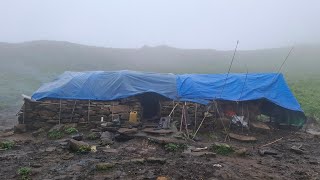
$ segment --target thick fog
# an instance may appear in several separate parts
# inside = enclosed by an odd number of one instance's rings
[[[155,46],[164,44],[170,46],[182,48],[206,48],[224,50],[233,49],[238,39],[240,42],[239,49],[252,49],[288,46],[295,44],[320,42],[320,10],[320,1],[316,0],[235,0],[224,1],[220,0],[113,0],[53,0],[49,1],[39,0],[30,0],[26,1],[16,0],[2,0],[0,7],[0,42],[19,42],[37,40],[58,40],[98,46],[128,48],[146,45]]]

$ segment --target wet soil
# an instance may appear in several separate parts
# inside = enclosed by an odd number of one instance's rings
[[[99,140],[83,140],[92,145],[97,145],[97,152],[82,153],[70,152],[66,144],[67,136],[59,140],[49,140],[44,136],[35,138],[29,133],[20,134],[0,133],[0,141],[7,140],[16,141],[16,146],[9,150],[0,150],[0,169],[1,179],[19,179],[20,177],[17,172],[20,167],[31,167],[31,173],[30,178],[35,179],[156,179],[160,176],[167,179],[291,179],[320,179],[320,136],[297,131],[273,130],[269,132],[259,133],[249,133],[249,135],[255,136],[258,140],[255,142],[246,143],[231,139],[225,142],[225,135],[221,132],[200,135],[201,142],[186,142],[187,145],[197,147],[211,146],[215,142],[224,142],[230,145],[236,149],[241,149],[245,148],[247,151],[246,155],[239,156],[235,153],[227,155],[220,155],[218,154],[214,157],[185,155],[180,149],[176,152],[169,152],[165,150],[164,145],[150,141],[148,137],[138,137],[122,142],[116,142],[112,145],[108,146],[99,146]],[[259,155],[258,149],[265,149],[276,153],[276,155]],[[96,165],[100,163],[109,163],[111,167],[103,170],[96,169]],[[298,146],[302,151],[302,155],[296,152],[291,150],[291,146]],[[281,138],[282,139],[272,144],[262,147],[260,147]]]

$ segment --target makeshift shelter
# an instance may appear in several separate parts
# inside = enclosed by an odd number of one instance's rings
[[[162,113],[165,108],[174,110],[175,102],[187,102],[200,105],[198,110],[195,104],[195,108],[191,113],[204,113],[213,102],[230,102],[234,103],[251,102],[260,102],[261,112],[269,116],[278,117],[274,120],[283,123],[299,126],[303,125],[305,117],[302,109],[287,85],[282,74],[272,73],[228,74],[188,74],[178,75],[167,73],[148,73],[124,70],[122,71],[115,71],[65,72],[52,82],[44,84],[32,95],[32,101],[37,102],[43,102],[48,101],[59,106],[51,109],[59,110],[59,114],[47,113],[52,115],[52,119],[61,119],[61,113],[69,113],[68,119],[73,119],[77,103],[84,107],[86,101],[88,101],[88,106],[85,112],[89,116],[95,116],[94,113],[99,114],[95,119],[99,120],[102,114],[108,114],[106,118],[111,117],[118,113],[122,119],[128,119],[128,112],[134,110],[138,112],[142,116],[149,116],[148,118],[156,114],[159,116],[169,116],[166,114]],[[28,109],[34,111],[38,109],[29,104],[27,110],[24,111],[24,119],[42,119],[41,113],[28,115]],[[146,113],[154,109],[160,109],[154,113]],[[79,115],[79,119],[84,119],[83,115]],[[178,114],[182,112],[177,107]],[[47,110],[51,108],[44,108]]]

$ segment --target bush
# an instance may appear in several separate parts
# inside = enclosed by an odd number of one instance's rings
[[[99,138],[96,133],[91,133],[88,135],[88,139],[93,140],[95,140]]]
[[[57,130],[54,130],[48,133],[48,137],[51,139],[59,139],[63,137],[63,133]]]
[[[91,147],[85,146],[80,146],[77,152],[77,153],[81,153],[82,154],[87,153],[91,151]]]
[[[24,180],[28,180],[31,178],[29,177],[31,174],[31,168],[27,167],[22,167],[18,169],[18,174],[19,174],[21,179]]]
[[[165,150],[168,151],[172,152],[176,152],[180,150],[182,150],[186,148],[186,145],[184,144],[177,144],[173,143],[169,143],[165,145]]]
[[[78,130],[76,128],[72,127],[68,128],[64,131],[68,134],[74,134],[78,132]]]
[[[15,144],[13,141],[4,141],[0,143],[0,145],[1,149],[9,150],[13,148]]]
[[[218,154],[223,155],[228,155],[234,152],[234,149],[230,146],[226,144],[221,144],[219,145],[214,145],[212,148],[213,151]]]

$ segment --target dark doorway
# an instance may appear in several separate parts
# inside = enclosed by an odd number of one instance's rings
[[[156,120],[160,118],[160,99],[163,97],[155,93],[145,93],[139,96],[140,102],[142,106],[143,110],[142,119],[145,121],[149,121]]]

